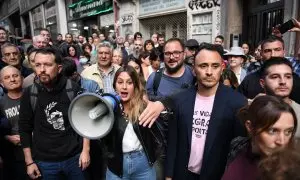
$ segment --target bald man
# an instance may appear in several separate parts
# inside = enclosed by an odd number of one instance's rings
[[[0,115],[8,120],[8,122],[10,125],[9,134],[5,136],[5,141],[2,147],[4,148],[7,154],[3,155],[3,160],[5,165],[4,176],[8,179],[27,179],[28,177],[26,171],[23,151],[22,150],[20,140],[18,123],[19,119],[20,100],[22,95],[22,88],[23,78],[19,70],[13,66],[9,65],[5,67],[0,71],[0,81],[2,86],[7,89],[7,93],[0,101]]]

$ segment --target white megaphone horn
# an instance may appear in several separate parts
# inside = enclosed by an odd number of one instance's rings
[[[114,110],[119,104],[120,100],[120,96],[115,96],[111,94],[103,94],[101,95],[93,93],[83,93],[75,98],[71,103],[68,111],[69,119],[71,125],[74,130],[80,135],[86,138],[91,139],[99,139],[105,136],[109,133],[113,126],[114,122]]]

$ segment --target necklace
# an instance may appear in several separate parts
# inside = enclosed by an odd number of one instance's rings
[[[128,120],[128,116],[123,110],[122,115],[126,121],[126,122],[130,121]]]

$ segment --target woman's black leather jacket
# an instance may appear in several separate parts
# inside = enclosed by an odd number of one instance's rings
[[[119,109],[118,112],[115,112],[115,120],[113,128],[110,132],[103,140],[107,148],[108,163],[107,163],[109,170],[121,178],[123,174],[123,161],[122,142],[123,138],[128,122],[122,115]],[[143,148],[143,150],[148,160],[150,166],[152,166],[154,163],[158,154],[158,149],[162,150],[161,149],[165,147],[162,133],[156,122],[153,124],[151,128],[141,126],[137,123],[133,123],[133,128]]]

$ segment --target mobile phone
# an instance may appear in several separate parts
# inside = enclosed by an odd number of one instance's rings
[[[294,27],[295,27],[295,25],[292,19],[288,21],[278,27],[279,30],[281,34],[283,34]]]

